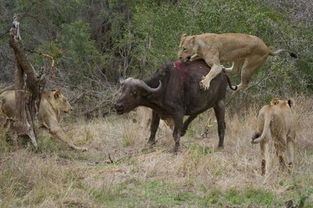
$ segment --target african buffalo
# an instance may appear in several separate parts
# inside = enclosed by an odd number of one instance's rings
[[[130,111],[138,106],[145,106],[153,109],[151,127],[151,133],[148,142],[151,145],[155,144],[155,137],[160,119],[172,118],[175,124],[173,135],[175,143],[174,152],[178,151],[180,136],[184,135],[191,121],[195,119],[197,115],[203,112],[209,108],[213,107],[217,119],[219,140],[218,147],[222,148],[224,143],[225,121],[224,122],[225,112],[225,106],[224,102],[225,98],[227,83],[231,86],[228,78],[224,72],[213,78],[211,87],[207,90],[200,89],[199,81],[211,70],[202,59],[187,63],[183,63],[178,61],[166,64],[150,77],[143,81],[138,79],[131,78],[121,81],[121,85],[115,107],[118,114],[122,114]],[[188,119],[183,122],[184,115],[189,115]]]

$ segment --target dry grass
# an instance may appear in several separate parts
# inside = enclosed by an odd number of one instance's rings
[[[284,202],[291,199],[296,203],[307,197],[305,207],[313,207],[313,144],[311,127],[313,123],[312,109],[313,99],[299,97],[297,107],[299,114],[299,124],[298,139],[295,170],[290,174],[278,171],[276,160],[272,161],[272,170],[265,178],[260,175],[259,147],[250,144],[250,138],[254,130],[258,107],[252,107],[240,115],[236,114],[227,116],[227,129],[225,141],[225,149],[221,151],[215,148],[218,140],[215,120],[210,120],[209,131],[209,138],[201,139],[200,135],[207,124],[207,113],[194,121],[187,134],[181,141],[182,146],[179,154],[175,156],[170,152],[173,146],[173,140],[165,128],[158,133],[158,142],[153,150],[147,150],[145,144],[148,137],[148,131],[132,121],[134,114],[121,116],[112,115],[104,119],[99,119],[91,121],[78,121],[66,127],[66,131],[76,144],[87,146],[89,150],[83,153],[71,151],[57,142],[52,140],[45,133],[41,137],[40,146],[43,151],[35,153],[30,148],[13,147],[1,138],[0,145],[0,207],[276,207],[284,207]],[[213,113],[208,113],[211,118]]]

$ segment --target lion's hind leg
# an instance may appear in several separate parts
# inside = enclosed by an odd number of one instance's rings
[[[260,143],[261,157],[261,175],[265,175],[268,171],[269,163],[269,152],[268,141],[266,140],[267,141],[263,141]]]
[[[289,136],[287,138],[287,153],[288,167],[289,171],[293,171],[292,170],[294,166],[294,156],[295,146],[295,142],[293,138]]]
[[[237,91],[244,89],[247,87],[251,79],[251,78],[258,68],[262,66],[268,56],[269,55],[260,56],[258,55],[254,55],[256,56],[249,57],[245,59],[241,72],[241,82],[238,86],[237,84]]]
[[[285,170],[287,167],[284,157],[284,153],[286,149],[286,136],[284,136],[281,138],[278,137],[274,138],[274,145],[277,157],[278,157],[279,161],[280,168],[281,170]]]

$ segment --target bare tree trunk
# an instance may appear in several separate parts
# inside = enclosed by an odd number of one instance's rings
[[[27,136],[31,139],[32,143],[37,148],[37,144],[34,132],[34,128],[33,127],[29,122],[27,117],[26,104],[26,99],[27,101],[29,95],[26,94],[28,94],[24,87],[24,73],[20,66],[18,65],[16,70],[15,77],[15,98],[16,105],[15,120],[16,120],[13,126],[18,136],[23,138]]]
[[[37,148],[36,136],[35,132],[34,121],[38,112],[41,96],[41,91],[43,88],[40,83],[32,66],[28,60],[25,54],[24,48],[21,42],[21,39],[17,36],[18,32],[18,28],[12,27],[10,30],[10,38],[9,43],[14,51],[15,56],[17,65],[15,76],[15,88],[16,112],[15,116],[16,121],[14,125],[15,130],[19,137],[23,137],[28,136],[31,140],[33,145]]]

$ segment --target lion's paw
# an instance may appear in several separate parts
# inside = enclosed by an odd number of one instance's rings
[[[202,79],[200,82],[200,87],[205,90],[209,89],[210,85],[210,82],[205,79]]]

